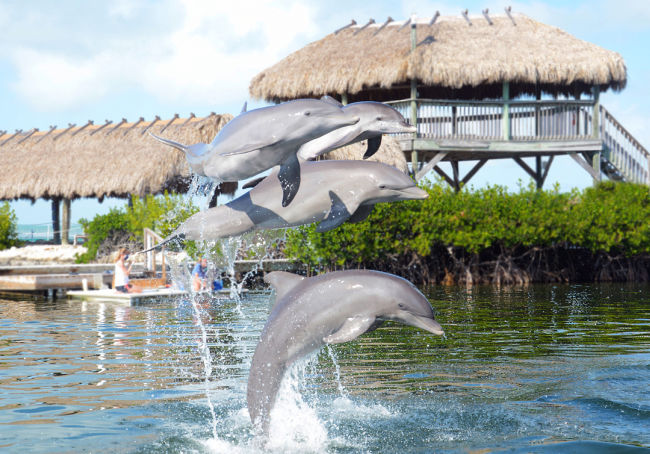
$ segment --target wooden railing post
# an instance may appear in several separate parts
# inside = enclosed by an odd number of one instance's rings
[[[503,140],[510,140],[511,136],[510,125],[509,99],[510,101],[509,88],[509,82],[504,80],[502,88],[503,102],[503,123],[502,127],[503,131]]]
[[[592,137],[595,139],[600,139],[600,119],[599,115],[600,111],[599,96],[599,91],[600,91],[598,86],[593,86],[593,94],[594,104],[592,118]],[[598,183],[601,179],[601,156],[602,152],[598,151],[593,154],[592,161],[592,166],[599,178],[594,181]]]
[[[416,77],[413,77],[410,82],[411,113],[410,117],[411,124],[417,128],[417,82]],[[418,152],[415,147],[415,139],[417,139],[417,131],[413,135],[411,159],[412,171],[414,177],[417,173],[418,169]],[[411,50],[413,53],[416,49],[417,43],[417,28],[415,15],[413,15],[411,19]]]
[[[593,99],[594,101],[592,119],[592,136],[595,140],[600,138],[600,114],[599,91],[599,87],[595,86],[593,89]]]

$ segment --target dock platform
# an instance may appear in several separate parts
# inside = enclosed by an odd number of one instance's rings
[[[139,293],[122,293],[111,289],[89,290],[76,290],[67,292],[67,298],[89,302],[111,303],[115,303],[128,306],[135,306],[142,305],[184,296],[189,296],[190,292],[182,290],[166,288],[162,289],[146,289]],[[222,290],[211,292],[200,292],[200,294],[209,297],[219,296],[223,298],[230,296],[230,289],[222,289]],[[241,292],[248,293],[245,289]]]

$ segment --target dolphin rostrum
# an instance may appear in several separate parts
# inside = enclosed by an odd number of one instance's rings
[[[210,144],[200,143],[188,146],[150,134],[155,138],[165,144],[183,151],[193,171],[197,174],[207,176],[218,182],[229,181],[237,181],[254,176],[277,165],[281,165],[277,176],[282,186],[282,205],[287,206],[296,194],[300,183],[297,151],[305,143],[338,128],[358,123],[359,118],[353,114],[344,112],[341,108],[328,102],[315,99],[300,99],[276,105],[243,112],[225,125]]]
[[[343,111],[361,119],[357,123],[339,128],[312,140],[301,146],[297,154],[301,159],[312,160],[321,155],[340,147],[368,139],[368,147],[363,159],[369,158],[378,150],[381,144],[382,134],[397,133],[412,133],[416,131],[416,127],[409,125],[401,114],[394,108],[380,102],[364,101],[341,106]],[[324,96],[323,100],[332,104],[340,104],[335,99]]]
[[[336,344],[350,341],[390,320],[419,328],[437,335],[444,335],[443,329],[435,319],[431,305],[423,294],[410,282],[400,277],[383,272],[366,270],[350,270],[333,272],[308,278],[285,272],[271,272],[263,279],[276,290],[276,302],[263,329],[251,363],[247,388],[247,405],[252,422],[264,433],[268,433],[271,412],[285,372],[293,362],[327,344]]]
[[[155,248],[175,239],[200,240],[208,241],[242,234],[254,230],[285,228],[319,222],[317,231],[322,232],[336,228],[347,221],[360,222],[368,216],[376,203],[427,198],[428,193],[415,185],[412,179],[394,167],[379,162],[363,161],[333,161],[300,162],[301,185],[292,203],[286,207],[280,204],[282,189],[275,176],[277,169],[248,192],[228,203],[196,213],[179,226],[166,240],[158,244]]]

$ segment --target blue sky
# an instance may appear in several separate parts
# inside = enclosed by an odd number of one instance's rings
[[[650,144],[650,51],[650,0],[589,1],[449,1],[437,2],[418,0],[361,2],[292,0],[221,2],[210,0],[178,0],[48,1],[0,0],[0,130],[30,129],[36,127],[45,130],[51,125],[84,124],[90,119],[100,124],[107,119],[169,118],[174,114],[203,116],[211,113],[237,113],[248,99],[250,108],[261,106],[261,102],[249,99],[248,84],[254,75],[290,53],[348,23],[352,17],[362,23],[372,17],[379,22],[390,16],[401,20],[413,14],[429,18],[438,10],[444,15],[457,15],[467,7],[472,15],[488,7],[492,14],[501,14],[506,5],[539,21],[559,27],[580,38],[620,53],[626,61],[629,85],[623,92],[602,94],[601,102],[647,148]],[[500,161],[487,164],[472,180],[471,185],[502,184],[515,188],[519,178],[527,184],[529,177],[512,161]],[[559,182],[562,190],[591,185],[589,175],[569,159],[555,159],[546,186]],[[49,222],[51,216],[49,203],[12,202],[21,224]],[[125,202],[108,200],[100,205],[94,200],[73,201],[72,222],[83,216],[88,218]]]

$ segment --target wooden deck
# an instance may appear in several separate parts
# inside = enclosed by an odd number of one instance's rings
[[[89,290],[96,290],[105,289],[112,285],[114,264],[91,264],[87,265],[69,264],[67,265],[48,265],[4,266],[0,267],[0,293],[26,293],[39,294],[49,297],[62,296],[70,291],[83,289],[85,284]],[[268,272],[273,271],[300,271],[305,269],[305,265],[285,259],[268,259],[266,260],[236,260],[234,266],[234,272],[239,273],[245,273],[255,270]],[[137,263],[132,270],[133,277],[132,282],[142,287],[159,287],[166,283],[165,279],[161,277],[155,279],[144,277],[145,269],[143,265]],[[138,279],[137,276],[143,276],[145,279]]]
[[[388,102],[419,129],[417,133],[395,135],[408,161],[412,163],[413,175],[419,180],[432,170],[458,189],[470,179],[489,159],[514,159],[541,187],[555,156],[569,155],[597,181],[604,175],[611,179],[650,185],[650,154],[595,98],[590,100],[534,100],[456,101],[446,100],[410,99]],[[478,161],[464,178],[457,174],[459,161]],[[449,175],[437,166],[442,161],[451,162],[453,175]],[[535,158],[534,168],[523,162],[522,158]]]

